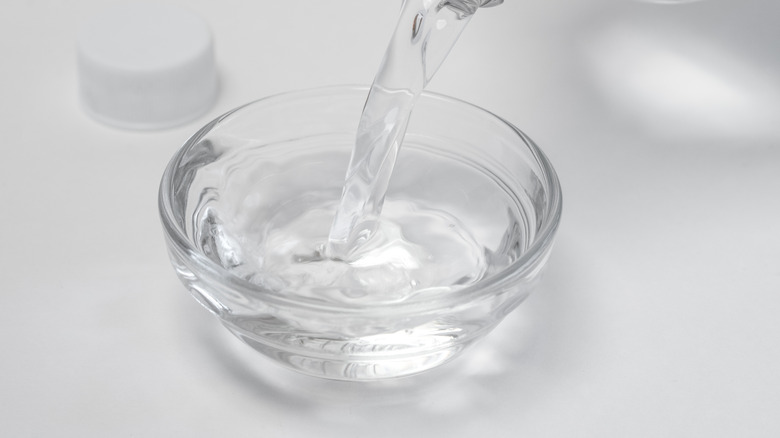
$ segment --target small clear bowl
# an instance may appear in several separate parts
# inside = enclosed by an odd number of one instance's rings
[[[473,236],[489,265],[478,279],[374,299],[370,286],[342,288],[284,282],[262,263],[270,263],[254,250],[273,227],[306,217],[323,198],[330,205],[337,205],[367,88],[341,86],[288,93],[265,98],[230,111],[202,128],[176,153],[163,174],[159,194],[159,208],[170,258],[179,278],[200,303],[219,318],[230,331],[253,348],[276,361],[303,373],[337,380],[372,380],[416,374],[447,362],[490,331],[531,293],[547,260],[561,216],[562,202],[560,184],[550,162],[531,140],[511,124],[489,112],[460,100],[425,92],[416,104],[387,196],[386,210],[410,197],[432,211],[446,210],[450,218]]]

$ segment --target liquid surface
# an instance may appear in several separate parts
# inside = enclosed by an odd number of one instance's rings
[[[443,156],[414,144],[407,144],[390,188],[375,238],[355,252],[353,261],[334,260],[322,254],[328,238],[328,226],[338,206],[339,183],[349,152],[347,140],[332,139],[332,143],[283,144],[284,154],[277,154],[264,145],[251,152],[216,161],[198,176],[192,184],[197,187],[190,202],[194,241],[198,242],[202,252],[237,276],[264,288],[316,301],[371,304],[401,301],[420,294],[446,293],[472,284],[504,268],[522,253],[526,240],[527,219],[491,176],[465,162]]]

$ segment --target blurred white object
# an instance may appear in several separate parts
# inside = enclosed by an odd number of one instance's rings
[[[133,129],[155,129],[171,127],[191,120],[203,113],[211,107],[217,94],[218,84],[213,52],[211,33],[205,21],[188,10],[164,4],[137,2],[115,5],[94,17],[82,30],[78,38],[78,76],[82,106],[87,112],[100,121],[117,127]]]
[[[594,83],[607,103],[625,119],[630,119],[647,132],[669,137],[688,138],[773,138],[778,134],[777,117],[780,112],[780,87],[777,82],[777,54],[774,42],[780,34],[761,16],[769,13],[759,8],[702,2],[695,5],[666,8],[639,7],[618,9],[594,25],[589,34],[584,52],[587,66]],[[740,31],[739,21],[750,22],[752,32]]]

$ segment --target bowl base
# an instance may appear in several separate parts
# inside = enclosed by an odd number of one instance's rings
[[[225,325],[232,333],[250,347],[280,364],[295,371],[311,376],[335,380],[350,381],[372,381],[402,377],[418,374],[432,369],[448,362],[459,355],[470,343],[461,343],[432,351],[424,351],[402,355],[362,358],[346,354],[342,356],[331,354],[318,356],[312,352],[290,352],[289,348],[283,349],[260,341],[255,337],[251,337],[232,327]],[[349,341],[345,341],[344,346],[349,345]]]

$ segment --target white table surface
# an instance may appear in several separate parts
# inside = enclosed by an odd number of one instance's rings
[[[545,150],[557,168],[564,190],[564,217],[543,285],[485,341],[455,362],[433,373],[384,385],[341,384],[300,377],[270,364],[229,336],[182,288],[167,260],[156,206],[157,184],[169,157],[199,126],[228,109],[272,93],[322,85],[371,82],[400,5],[399,0],[284,1],[178,0],[207,18],[214,32],[223,91],[209,114],[176,129],[150,132],[121,131],[98,124],[80,111],[76,97],[74,42],[80,24],[107,3],[96,0],[9,0],[0,14],[0,212],[0,430],[3,436],[173,436],[362,437],[366,436],[537,437],[780,436],[780,87],[780,5],[774,0],[714,0],[667,6],[628,0],[510,0],[496,9],[480,11],[430,88],[479,104],[520,126]]]

